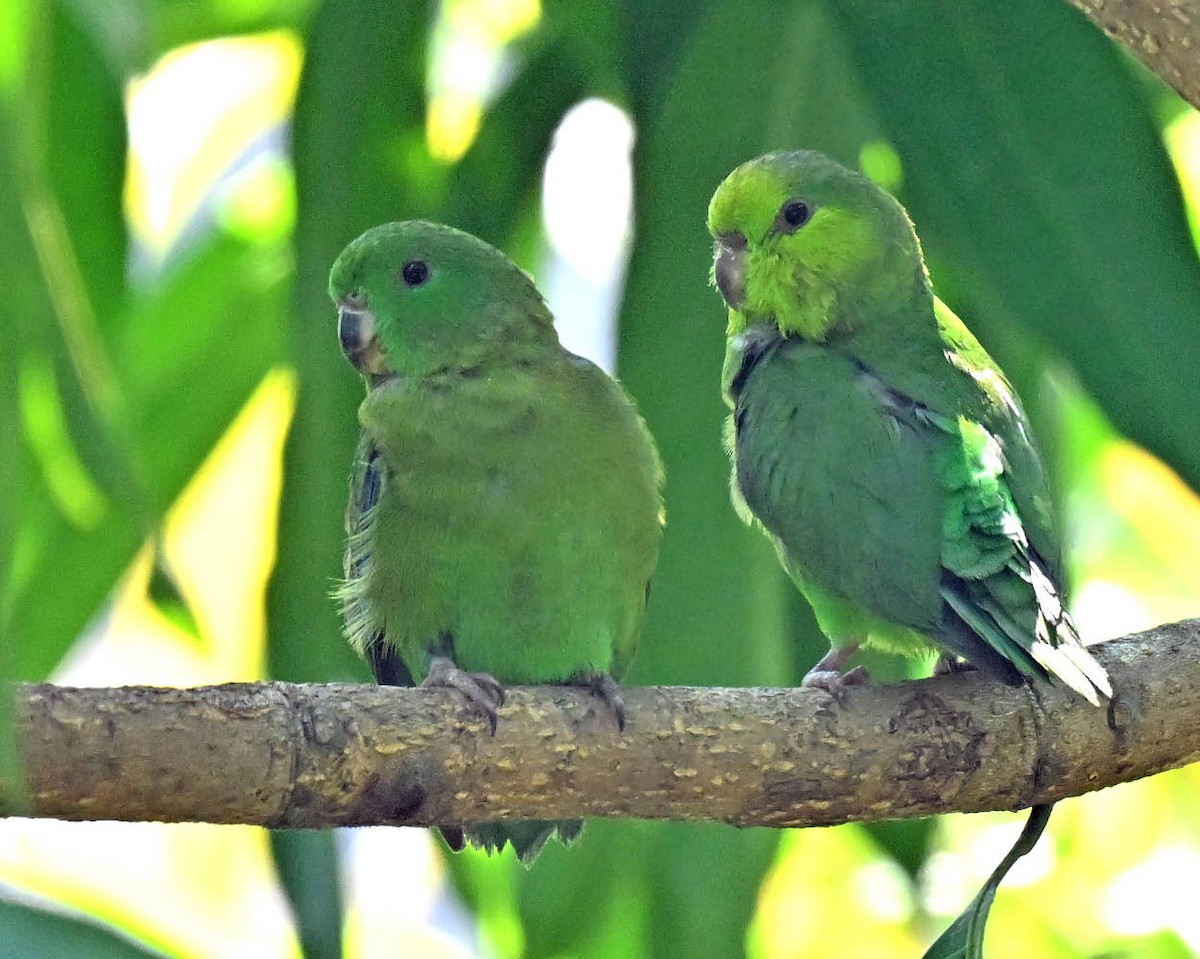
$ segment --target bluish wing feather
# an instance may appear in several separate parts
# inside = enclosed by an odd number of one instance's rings
[[[357,448],[351,473],[350,492],[345,519],[347,543],[343,566],[345,578],[337,593],[341,603],[346,632],[352,643],[362,651],[377,682],[384,685],[413,686],[413,677],[393,646],[386,642],[365,596],[364,580],[373,558],[371,528],[385,478],[383,472],[384,466],[375,442],[364,433]]]

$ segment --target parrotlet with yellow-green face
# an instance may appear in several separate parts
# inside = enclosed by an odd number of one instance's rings
[[[410,220],[378,226],[350,243],[332,266],[328,290],[337,307],[341,348],[369,387],[358,414],[363,431],[352,472],[344,585],[339,589],[348,639],[365,656],[380,684],[453,686],[495,726],[506,684],[581,684],[593,688],[624,726],[623,708],[616,683],[634,653],[658,551],[662,522],[661,469],[654,443],[625,390],[597,366],[560,346],[551,315],[530,278],[501,252],[469,234],[438,224]],[[582,829],[582,822],[472,822],[441,827],[452,849],[465,841],[494,852],[509,842],[523,862],[530,863],[551,834],[571,841]]]
[[[857,648],[874,646],[916,656],[934,649],[1009,682],[1059,680],[1095,704],[1112,695],[1107,673],[1083,645],[1063,602],[1061,557],[1044,470],[1024,411],[1007,378],[963,323],[933,294],[918,238],[903,206],[874,182],[813,151],[771,153],[739,166],[719,185],[708,209],[708,227],[715,240],[713,279],[729,309],[723,393],[731,410],[726,438],[733,462],[733,499],[742,516],[764,530],[831,641],[831,651],[809,671],[804,682],[840,693],[865,673],[842,671]]]

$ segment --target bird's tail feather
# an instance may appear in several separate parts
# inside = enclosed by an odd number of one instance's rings
[[[463,834],[468,843],[491,854],[502,850],[506,843],[510,844],[523,865],[530,866],[536,858],[547,841],[556,834],[559,840],[565,845],[573,843],[583,831],[583,820],[525,820],[515,821],[474,823],[464,827]]]
[[[1035,633],[1037,638],[1030,651],[1033,657],[1060,679],[1095,705],[1101,705],[1097,692],[1106,699],[1112,699],[1113,690],[1107,673],[1084,646],[1073,622],[1064,608],[1052,581],[1036,557],[1030,557],[1029,572],[1031,585],[1037,598],[1039,615]]]
[[[1112,687],[1106,672],[1083,644],[1054,584],[1037,556],[1022,549],[1010,560],[1005,569],[979,580],[955,579],[942,585],[942,597],[954,612],[983,642],[1024,675],[1034,680],[1055,677],[1095,705],[1112,696]],[[1031,589],[1036,602],[1028,603]]]
[[[977,600],[965,583],[953,584],[943,584],[941,591],[942,596],[966,629],[977,642],[981,641],[989,652],[999,656],[1002,661],[1021,675],[1031,678],[1046,679],[1045,671],[1018,642],[1014,640]],[[986,661],[973,650],[966,658],[977,665]]]

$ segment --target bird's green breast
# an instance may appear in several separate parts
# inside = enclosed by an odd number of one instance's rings
[[[752,359],[737,384],[733,417],[734,486],[737,494],[775,540],[786,565],[817,606],[812,586],[829,602],[845,596],[869,612],[872,625],[882,621],[920,630],[932,628],[942,604],[938,593],[944,495],[936,477],[934,451],[928,437],[913,427],[910,415],[878,380],[851,358],[818,344],[782,340]]]
[[[657,462],[646,432],[619,387],[593,366],[564,354],[542,365],[525,364],[430,377],[416,384],[397,380],[372,390],[360,409],[360,421],[378,446],[386,467],[379,502],[369,528],[371,559],[361,584],[363,597],[388,641],[396,647],[417,681],[425,675],[430,653],[446,638],[452,643],[455,662],[463,670],[488,672],[504,683],[545,683],[592,671],[620,673],[632,652],[657,551],[660,509]]]

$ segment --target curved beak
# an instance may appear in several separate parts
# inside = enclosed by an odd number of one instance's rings
[[[745,291],[747,241],[743,233],[735,232],[718,236],[714,251],[714,278],[718,289],[729,306],[734,309],[738,309],[744,297]]]
[[[378,341],[374,314],[368,309],[358,310],[343,306],[338,311],[338,334],[342,351],[353,366],[363,375],[379,375],[387,372],[386,357]]]

